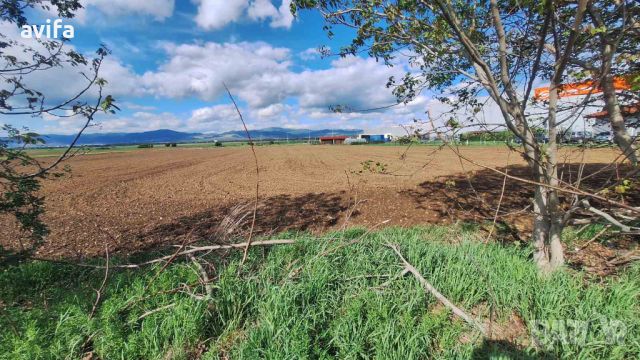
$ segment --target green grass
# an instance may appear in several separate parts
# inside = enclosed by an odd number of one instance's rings
[[[285,359],[374,358],[383,359],[536,358],[540,356],[591,359],[607,358],[630,359],[640,357],[640,267],[632,267],[618,277],[596,282],[579,273],[567,270],[546,278],[539,276],[530,260],[530,249],[478,243],[473,227],[432,227],[401,229],[393,228],[365,235],[358,243],[343,246],[348,240],[359,238],[364,230],[355,229],[321,238],[304,235],[284,234],[278,238],[295,238],[297,243],[265,249],[253,248],[248,263],[241,269],[238,254],[231,255],[224,263],[212,256],[208,259],[216,268],[212,301],[198,301],[183,293],[163,293],[184,283],[197,283],[197,273],[190,263],[182,262],[171,265],[151,283],[160,267],[112,272],[102,303],[93,319],[87,320],[104,271],[43,262],[32,262],[0,269],[0,359],[75,359],[81,357],[83,344],[101,359],[187,359],[200,354],[205,359],[229,358],[234,359]],[[550,342],[544,350],[483,342],[472,329],[439,306],[434,298],[423,291],[413,276],[396,277],[402,269],[395,254],[383,245],[388,242],[396,243],[407,259],[417,267],[428,280],[453,302],[487,320],[489,305],[495,309],[497,323],[505,323],[515,313],[530,327],[538,320],[566,319],[593,322],[584,343]],[[620,320],[626,327],[626,337],[609,345],[598,319]],[[145,312],[172,304],[169,308],[138,320]]]
[[[80,150],[80,154],[92,155],[110,153],[118,153],[142,150],[146,149],[138,149],[137,146],[129,145],[126,146],[95,147],[83,147],[87,150]],[[34,158],[58,157],[63,154],[66,148],[36,148],[32,149],[27,149],[26,152],[29,155]]]
[[[102,146],[87,146],[83,147],[87,151],[81,152],[87,155],[92,155],[110,153],[119,153],[135,151],[164,150],[170,151],[176,148],[165,147],[165,143],[154,143],[154,148],[139,148],[138,145],[124,145]],[[55,148],[34,148],[26,150],[27,154],[35,158],[56,157],[62,155],[66,148],[59,147]],[[307,140],[291,140],[287,142],[286,140],[279,140],[271,144],[267,141],[262,141],[256,140],[256,145],[260,146],[289,145],[287,146],[307,144]],[[193,143],[178,143],[177,148],[192,148],[197,149],[220,148],[213,142],[195,142]],[[248,141],[223,142],[223,147],[237,147],[248,146]]]

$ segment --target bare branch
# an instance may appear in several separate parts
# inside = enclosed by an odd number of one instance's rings
[[[256,181],[255,194],[255,198],[252,221],[250,230],[247,242],[244,251],[242,261],[242,265],[246,261],[248,254],[249,247],[250,247],[254,231],[257,213],[258,204],[259,200],[259,195],[260,173],[258,159],[255,150],[254,144],[243,117],[237,104],[226,84],[223,83],[223,85],[238,114],[244,128],[246,134],[249,140],[250,149],[251,149],[255,163]]]
[[[481,332],[483,336],[487,337],[487,331],[483,325],[449,300],[443,295],[421,275],[419,271],[405,259],[399,250],[397,245],[393,244],[385,244],[397,254],[404,266],[403,273],[407,271],[412,273],[414,276],[426,290],[430,293],[444,305],[450,309],[456,315]]]

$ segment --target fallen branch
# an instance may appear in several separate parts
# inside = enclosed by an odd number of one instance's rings
[[[192,247],[186,250],[170,255],[144,262],[137,264],[111,265],[110,268],[129,269],[135,269],[167,260],[175,256],[186,255],[203,252],[236,248],[244,248],[249,245],[246,243],[235,243],[237,244],[216,245],[197,247]],[[30,259],[58,263],[98,269],[104,269],[105,266],[76,263],[66,261],[54,260],[34,257]],[[249,246],[266,246],[287,244],[291,244],[295,243],[295,240],[284,240],[269,240],[252,242]]]
[[[451,302],[427,281],[414,266],[409,263],[403,256],[395,244],[385,244],[390,248],[398,255],[405,267],[403,274],[407,271],[412,273],[424,288],[435,297],[444,305],[453,311],[453,313],[467,322],[467,323],[476,328],[481,332],[483,336],[487,337],[487,331],[483,325]]]
[[[640,253],[636,250],[631,250],[624,254],[619,256],[614,259],[607,262],[607,265],[612,266],[617,266],[627,264],[627,263],[635,261],[640,260]]]
[[[100,287],[96,292],[96,299],[94,303],[91,311],[88,317],[89,320],[91,320],[95,314],[96,311],[101,300],[102,294],[106,285],[109,273],[109,253],[108,246],[109,245],[105,244],[106,264],[104,277]]]
[[[589,218],[581,218],[579,219],[572,219],[567,223],[570,225],[574,226],[583,225],[583,229],[582,227],[577,234],[578,234],[584,230],[589,225],[594,223],[593,219]]]
[[[586,229],[591,222],[589,221],[589,223],[583,225],[580,229],[576,231],[576,235],[578,235]],[[588,220],[590,219],[586,219]]]
[[[287,244],[291,244],[295,243],[295,240],[268,240],[264,241],[258,241],[250,243],[249,242],[232,244],[224,245],[216,245],[197,247],[193,247],[183,251],[177,253],[177,256],[193,254],[195,253],[215,250],[219,250],[237,248],[244,248],[254,246],[263,246]],[[172,258],[174,255],[167,256],[145,262],[138,264],[122,265],[117,266],[123,268],[138,268],[142,266],[157,263]]]
[[[213,295],[213,290],[211,286],[210,280],[206,271],[200,262],[191,254],[188,256],[197,268],[199,272],[201,277],[200,281],[203,285],[205,287],[206,297],[203,297],[203,300],[208,300],[212,299]]]
[[[175,306],[177,304],[173,303],[171,304],[157,308],[153,310],[148,311],[143,314],[139,317],[138,316],[137,321],[139,321],[151,315],[156,313],[170,308]]]
[[[612,224],[619,228],[624,232],[629,232],[631,231],[631,227],[623,224],[618,221],[610,215],[603,211],[595,208],[591,206],[587,200],[583,200],[582,203],[583,206],[586,210],[598,215],[608,221]]]

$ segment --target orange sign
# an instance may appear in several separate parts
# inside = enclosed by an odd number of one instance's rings
[[[584,82],[565,84],[559,86],[559,98],[601,93],[602,91],[601,87],[596,87],[594,81],[584,81]],[[614,80],[614,88],[617,90],[628,90],[631,88],[630,84],[625,77],[616,77]],[[547,100],[549,96],[550,87],[535,88],[534,100]]]

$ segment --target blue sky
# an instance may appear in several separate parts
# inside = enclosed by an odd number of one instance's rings
[[[84,7],[73,20],[64,20],[75,27],[75,37],[68,45],[83,53],[92,54],[102,42],[114,52],[105,60],[100,75],[110,82],[105,91],[114,96],[122,110],[115,115],[100,115],[89,132],[134,132],[160,129],[212,133],[240,129],[240,123],[222,85],[226,82],[237,100],[250,128],[256,129],[276,126],[298,128],[357,128],[372,132],[405,133],[403,125],[412,125],[414,119],[425,119],[427,109],[436,118],[440,115],[448,118],[450,109],[434,98],[432,93],[425,91],[409,104],[372,112],[335,114],[328,109],[332,105],[346,105],[354,109],[380,108],[395,103],[395,98],[385,86],[390,76],[400,78],[409,70],[407,59],[400,55],[392,68],[364,56],[343,58],[318,56],[317,47],[324,46],[336,50],[350,42],[354,30],[338,27],[333,28],[335,36],[330,40],[323,29],[324,21],[318,12],[301,11],[295,19],[289,11],[289,0],[82,0]],[[24,82],[46,94],[48,99],[61,101],[75,94],[86,84],[77,69],[63,68],[30,75]],[[82,119],[47,115],[42,117],[9,117],[2,121],[44,133],[75,133],[82,124]],[[492,124],[504,122],[497,108],[490,100],[480,114],[472,114],[477,120]],[[35,40],[21,39],[17,26],[0,22],[0,33],[29,45],[35,44]],[[41,11],[28,14],[32,24],[41,24],[47,19],[56,19],[56,14]],[[458,111],[459,120],[472,115]]]
[[[89,132],[134,132],[160,129],[212,133],[240,129],[240,122],[221,84],[226,83],[238,101],[250,128],[256,129],[276,126],[298,128],[357,128],[373,132],[405,133],[402,126],[411,125],[414,119],[426,119],[426,110],[436,117],[451,111],[428,91],[422,92],[412,103],[374,112],[335,114],[328,109],[332,105],[347,105],[355,109],[376,108],[393,104],[396,99],[385,86],[390,75],[400,79],[409,70],[406,59],[400,56],[392,68],[365,56],[321,58],[316,49],[323,45],[335,50],[350,43],[353,34],[351,29],[334,27],[335,36],[330,40],[323,29],[324,21],[318,12],[302,10],[295,19],[289,11],[290,0],[82,0],[84,7],[73,20],[64,21],[75,26],[75,37],[68,46],[90,55],[103,42],[114,52],[104,63],[100,75],[109,81],[106,92],[114,96],[122,110],[115,115],[100,115]],[[64,68],[33,75],[25,81],[54,100],[67,99],[86,84],[77,69]],[[82,119],[46,115],[40,118],[10,117],[2,120],[43,133],[75,133],[82,124]],[[496,105],[490,101],[476,120],[494,124],[503,122]],[[0,33],[28,44],[29,39],[20,39],[18,28],[6,23],[0,23]],[[33,25],[56,18],[56,14],[39,11],[30,13],[29,20]],[[464,119],[471,115],[458,112],[457,117]]]
[[[101,115],[91,132],[131,132],[167,128],[183,131],[215,133],[239,129],[240,124],[222,86],[223,81],[232,89],[251,128],[278,126],[300,128],[360,128],[368,130],[401,133],[400,124],[411,123],[414,117],[424,117],[427,105],[434,102],[425,93],[409,105],[378,112],[339,114],[330,112],[329,105],[348,105],[355,109],[374,108],[394,103],[395,99],[385,85],[389,76],[401,77],[408,69],[402,62],[391,68],[365,56],[344,58],[336,57],[321,58],[316,50],[320,45],[336,49],[350,42],[352,29],[336,28],[334,37],[329,39],[323,29],[323,20],[317,12],[303,11],[295,19],[289,12],[289,0],[165,0],[84,0],[84,7],[73,20],[64,20],[75,27],[75,37],[69,45],[89,55],[103,42],[112,50],[101,71],[101,76],[110,81],[106,91],[115,97],[123,110],[112,116]],[[75,69],[59,69],[35,76],[26,81],[54,99],[71,95],[85,83]],[[44,133],[73,133],[81,125],[81,119],[51,116],[40,118],[10,118],[6,121]],[[29,15],[32,25],[55,18],[55,14],[37,12]],[[0,23],[0,31],[8,36],[19,37],[19,29]]]

